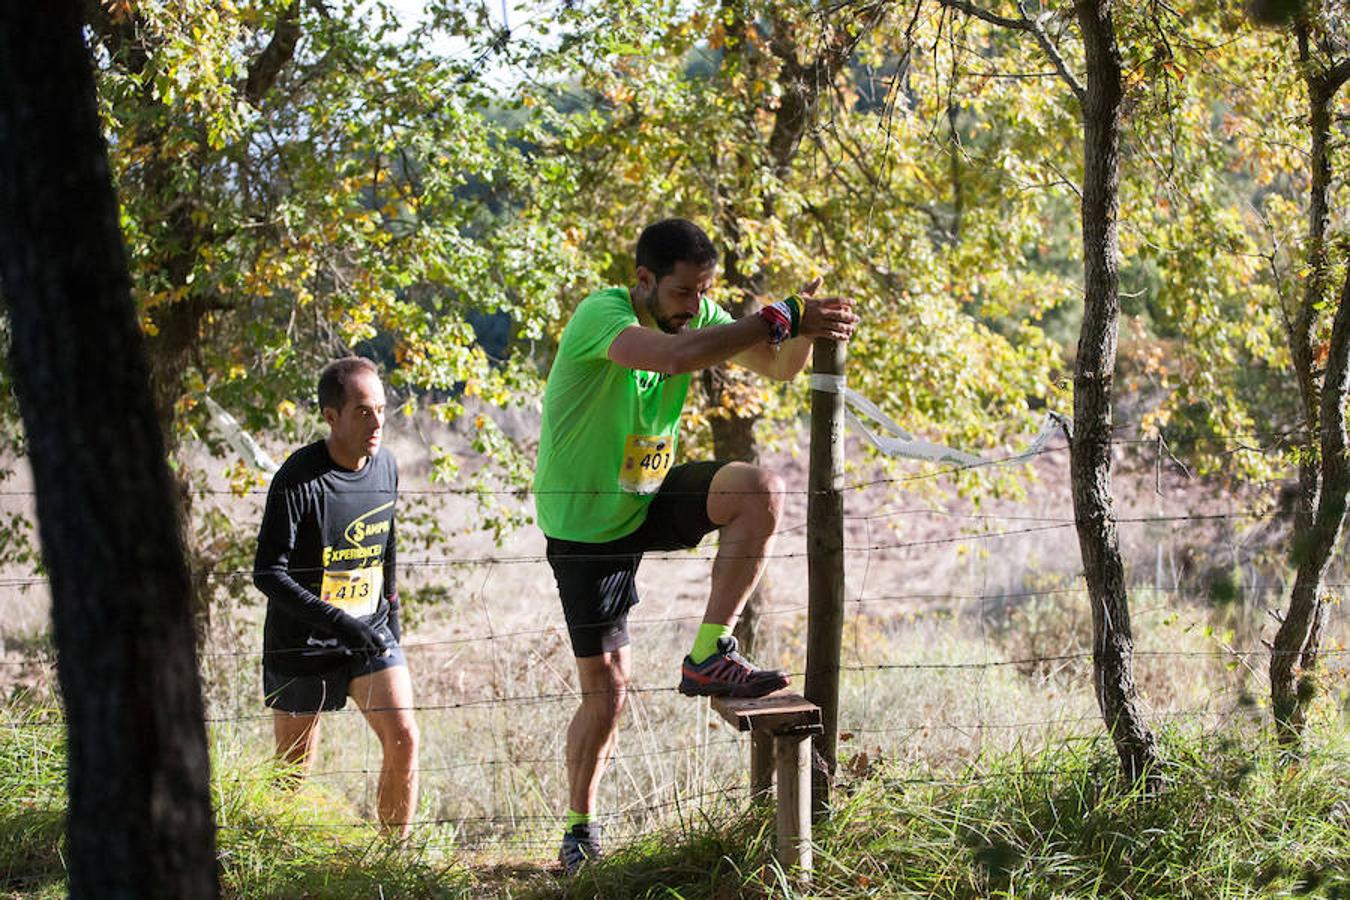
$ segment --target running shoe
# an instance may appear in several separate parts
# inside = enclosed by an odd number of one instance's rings
[[[594,823],[577,823],[564,834],[559,852],[559,860],[565,875],[573,875],[586,862],[597,859],[602,855],[601,844],[601,826]]]
[[[778,670],[759,669],[738,652],[738,643],[734,637],[726,636],[718,639],[717,652],[701,663],[695,664],[688,655],[683,659],[679,692],[689,696],[722,696],[744,698],[760,697],[786,687],[789,679],[786,673]]]

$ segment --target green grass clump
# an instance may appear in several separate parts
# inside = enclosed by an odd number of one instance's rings
[[[1184,897],[1350,895],[1350,763],[1343,737],[1320,746],[1300,767],[1280,767],[1264,736],[1170,731],[1161,736],[1167,787],[1150,797],[1121,782],[1116,756],[1104,737],[1081,745],[1063,744],[1033,754],[1013,753],[953,774],[952,785],[925,784],[923,773],[885,777],[860,786],[823,838],[830,860],[817,870],[823,895],[868,896],[868,887],[884,883],[892,893],[947,897],[1046,896]]]
[[[357,817],[348,804],[313,786],[290,788],[291,773],[267,758],[218,757],[213,760],[213,791],[222,892],[226,898],[475,897],[469,873],[426,837],[399,843],[381,835],[370,823]],[[64,897],[67,892],[65,864],[66,762],[64,725],[57,710],[10,708],[0,714],[0,892],[29,898]]]
[[[64,725],[57,710],[18,706],[7,707],[0,715],[0,893],[17,893],[23,896],[65,896],[65,872],[61,856],[64,840],[66,792]]]
[[[325,898],[370,897],[472,897],[469,873],[429,840],[432,833],[416,834],[404,843],[380,834],[372,823],[357,816],[347,802],[313,785],[292,787],[292,772],[270,759],[216,759],[213,780],[222,889],[224,897],[303,897]]]
[[[587,871],[571,885],[569,896],[706,898],[812,896],[836,898],[891,897],[1167,897],[1350,897],[1350,759],[1344,733],[1322,739],[1300,766],[1279,766],[1265,736],[1256,733],[1208,735],[1173,731],[1161,736],[1167,782],[1164,791],[1149,797],[1121,782],[1115,755],[1105,738],[986,758],[949,773],[887,767],[842,787],[833,821],[817,829],[814,880],[808,889],[797,888],[772,861],[772,821],[764,814],[733,817],[686,840],[652,838]]]

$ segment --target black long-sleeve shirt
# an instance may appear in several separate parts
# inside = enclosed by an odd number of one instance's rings
[[[281,674],[310,674],[339,666],[353,650],[332,626],[344,616],[353,615],[376,627],[387,620],[390,600],[395,596],[395,543],[394,520],[397,498],[397,468],[391,452],[381,447],[358,472],[343,469],[332,460],[324,441],[314,442],[291,454],[272,480],[259,533],[253,583],[269,598],[264,631],[265,664]]]

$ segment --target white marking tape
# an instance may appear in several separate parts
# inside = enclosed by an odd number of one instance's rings
[[[1058,433],[1071,437],[1072,421],[1059,413],[1048,413],[1037,435],[1023,452],[1007,459],[987,460],[974,454],[915,438],[901,427],[870,400],[847,387],[844,375],[811,374],[811,386],[813,390],[842,395],[845,400],[845,413],[848,420],[875,449],[888,456],[949,463],[966,468],[1016,464],[1041,453],[1051,437]],[[865,415],[885,433],[877,434],[858,416],[859,412]]]
[[[270,476],[277,472],[278,466],[270,457],[240,425],[234,418],[209,396],[204,396],[204,400],[216,428],[236,452],[253,467],[265,472]]]

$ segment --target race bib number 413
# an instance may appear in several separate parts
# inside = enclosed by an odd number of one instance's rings
[[[356,617],[369,616],[375,612],[382,587],[383,570],[380,566],[339,571],[324,571],[321,588],[321,599]]]
[[[674,459],[675,437],[632,434],[626,440],[619,478],[619,486],[626,491],[639,494],[651,494],[657,491],[669,470]]]

